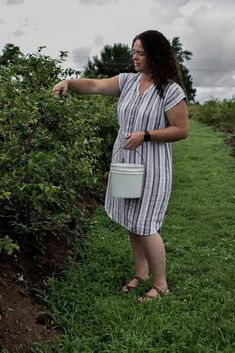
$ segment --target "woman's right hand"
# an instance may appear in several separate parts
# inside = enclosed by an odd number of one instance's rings
[[[65,96],[67,94],[68,88],[68,82],[67,80],[63,80],[57,84],[53,87],[52,93],[57,96]]]

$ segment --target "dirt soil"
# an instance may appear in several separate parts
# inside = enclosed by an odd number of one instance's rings
[[[52,341],[61,335],[59,329],[55,327],[52,317],[43,313],[45,306],[35,293],[39,290],[46,288],[46,282],[49,277],[62,277],[64,271],[68,264],[68,258],[73,252],[74,228],[77,221],[73,221],[69,226],[69,230],[60,234],[52,234],[45,239],[46,250],[44,253],[37,251],[32,251],[29,244],[20,244],[20,252],[16,252],[12,255],[0,254],[0,353],[32,353],[32,344],[41,341]],[[86,193],[85,200],[80,206],[84,217],[89,217],[96,207],[104,204],[104,195],[101,188],[100,194],[90,194]]]
[[[67,241],[67,235],[52,235],[48,241],[48,248],[44,254],[34,254],[28,249],[21,247],[21,252],[17,253],[13,256],[1,255],[0,258],[0,352],[4,353],[7,351],[13,353],[19,352],[26,353],[32,352],[30,348],[33,343],[40,340],[47,341],[52,340],[59,335],[59,331],[54,327],[52,318],[41,313],[43,309],[43,304],[35,295],[33,288],[44,288],[46,278],[53,275],[59,276],[66,266],[67,259],[70,252],[70,247]]]

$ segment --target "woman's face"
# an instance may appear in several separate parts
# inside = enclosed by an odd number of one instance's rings
[[[147,59],[146,54],[142,45],[141,40],[137,39],[134,43],[133,47],[132,48],[132,57],[134,64],[135,70],[138,72],[145,73],[149,73],[149,71],[147,63]]]

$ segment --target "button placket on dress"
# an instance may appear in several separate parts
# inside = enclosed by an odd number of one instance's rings
[[[142,96],[140,95],[138,95],[133,106],[131,110],[129,122],[127,131],[129,132],[133,132],[135,120],[136,120],[136,114],[138,109],[141,102]]]
[[[127,133],[130,133],[134,131],[136,121],[140,104],[141,104],[142,98],[143,97],[139,94],[137,94],[136,98],[132,107],[131,110],[129,117],[128,125],[127,129]],[[129,153],[133,155],[133,151],[129,151]],[[134,161],[135,159],[135,154],[134,156]]]

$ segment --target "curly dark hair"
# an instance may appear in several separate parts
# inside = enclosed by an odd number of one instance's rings
[[[177,82],[183,89],[183,84],[182,82],[180,68],[173,49],[170,43],[164,35],[160,32],[156,30],[148,30],[141,33],[134,38],[132,44],[132,48],[136,40],[140,40],[146,54],[148,64],[150,68],[154,82],[161,96],[163,95],[164,89],[167,84],[171,81]]]

